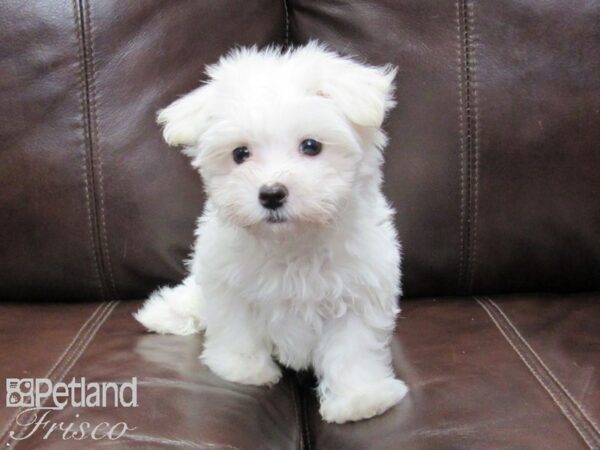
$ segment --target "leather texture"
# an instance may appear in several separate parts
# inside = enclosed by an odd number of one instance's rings
[[[44,3],[0,2],[0,243],[0,274],[2,299],[52,300],[119,299],[145,295],[158,285],[178,281],[184,274],[183,261],[190,251],[195,221],[203,206],[202,183],[183,154],[166,146],[155,122],[156,111],[198,85],[205,67],[235,45],[264,45],[285,39],[285,16],[282,2],[227,0],[211,6],[205,2],[189,1],[165,2],[154,0],[139,2],[67,0]]]
[[[78,449],[110,445],[114,448],[150,448],[161,449],[173,447],[231,449],[298,449],[303,438],[299,424],[299,392],[289,373],[272,388],[250,387],[226,382],[215,375],[198,360],[203,339],[199,336],[184,337],[147,334],[131,316],[141,303],[112,301],[85,305],[3,304],[0,308],[0,378],[25,377],[47,378],[55,382],[85,377],[87,383],[104,381],[123,382],[138,378],[138,407],[70,408],[52,412],[47,419],[57,423],[86,422],[93,424],[126,422],[129,428],[137,428],[116,441],[63,439],[60,430],[44,439],[45,431],[39,430],[29,437],[31,429],[19,426],[14,417],[20,409],[0,407],[0,445],[5,449],[10,442],[10,448]],[[20,441],[10,437],[11,430],[19,438],[28,437]],[[29,416],[20,420],[21,424],[32,420]],[[57,330],[59,320],[63,325]]]
[[[483,0],[450,2],[430,1],[329,1],[291,0],[293,13],[291,23],[292,35],[297,43],[318,38],[340,51],[356,54],[375,64],[392,63],[399,67],[396,96],[399,103],[386,124],[391,139],[386,158],[386,191],[397,210],[397,222],[404,249],[404,283],[407,296],[507,292],[596,290],[600,285],[600,126],[600,35],[597,24],[600,20],[600,2],[590,1]]]
[[[348,425],[327,425],[319,419],[317,400],[306,390],[308,423],[313,448],[332,449],[543,449],[559,449],[600,448],[598,400],[600,356],[600,336],[597,325],[600,314],[600,297],[596,296],[517,296],[494,298],[421,299],[405,302],[393,344],[395,369],[411,388],[407,398],[388,413],[371,420]],[[576,334],[577,345],[573,345],[574,327],[578,330]],[[556,305],[545,314],[547,304]]]
[[[157,285],[178,282],[184,271],[182,262],[190,248],[195,217],[202,211],[202,184],[184,156],[162,143],[154,112],[199,84],[204,66],[235,45],[302,42],[318,38],[343,53],[357,54],[374,64],[398,64],[397,91],[398,105],[385,124],[391,138],[386,160],[386,192],[398,211],[397,222],[404,248],[404,283],[406,296],[537,291],[591,291],[600,286],[600,171],[599,132],[600,73],[600,2],[484,0],[475,2],[395,1],[225,1],[210,6],[198,1],[125,3],[78,1],[46,4],[10,1],[0,4],[0,94],[0,192],[3,299],[108,299],[144,296]]]
[[[0,306],[0,377],[46,377],[56,381],[84,377],[90,382],[138,380],[138,408],[68,408],[52,412],[51,421],[69,423],[79,414],[79,421],[116,423],[122,420],[135,429],[114,442],[85,440],[85,448],[110,446],[114,448],[319,449],[542,449],[570,449],[599,448],[600,337],[597,326],[600,320],[600,295],[594,294],[563,296],[515,295],[506,297],[426,298],[405,301],[392,344],[395,370],[412,388],[405,400],[382,416],[355,424],[329,425],[320,419],[311,376],[286,372],[282,380],[273,387],[248,387],[224,381],[211,373],[197,358],[203,343],[200,335],[186,337],[149,335],[130,317],[141,302],[131,301],[80,304],[33,304],[5,303]],[[82,448],[82,442],[61,439],[59,432],[44,439],[41,429],[17,444],[6,434],[13,430],[23,436],[32,431],[16,425],[13,418],[18,409],[0,407],[1,446],[20,449],[41,448],[55,449]]]

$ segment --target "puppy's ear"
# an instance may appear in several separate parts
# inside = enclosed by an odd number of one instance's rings
[[[189,147],[196,145],[200,137],[208,127],[209,115],[212,92],[211,84],[206,84],[190,92],[184,96],[158,112],[157,119],[158,124],[163,125],[163,138],[170,145],[174,146],[181,145]]]
[[[364,65],[349,59],[337,57],[327,63],[317,94],[330,98],[335,102],[348,119],[358,126],[380,128],[387,112],[395,106],[395,102],[393,98],[394,90],[394,81],[398,68],[390,65],[380,67]]]

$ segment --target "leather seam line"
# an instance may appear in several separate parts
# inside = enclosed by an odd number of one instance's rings
[[[470,25],[468,14],[468,0],[459,0],[457,4],[459,44],[459,79],[460,83],[458,100],[460,109],[459,120],[461,128],[460,133],[460,174],[461,196],[460,227],[459,231],[460,235],[459,278],[458,283],[464,292],[468,292],[469,284],[468,278],[470,261],[471,225],[471,166],[470,162],[472,153],[474,118],[472,114],[472,102],[471,81],[472,75]]]
[[[93,171],[90,166],[91,162],[89,144],[90,146],[88,109],[86,106],[88,102],[87,96],[88,92],[85,70],[85,51],[83,37],[83,24],[81,21],[81,17],[78,0],[72,0],[72,4],[75,23],[75,30],[77,38],[80,93],[80,110],[82,118],[83,150],[83,178],[85,191],[86,211],[90,246],[92,257],[92,272],[98,286],[100,299],[106,298],[99,252],[95,231],[96,227],[95,208],[91,205],[95,204],[93,184]]]
[[[74,350],[79,348],[84,340],[110,307],[110,303],[101,303],[89,316],[79,329],[75,335],[45,375],[44,378],[52,380],[54,382],[61,381],[56,377],[60,367],[66,361],[71,361]],[[7,442],[10,438],[10,433],[16,424],[17,416],[25,410],[25,407],[21,407],[16,411],[2,431],[0,435],[0,446],[5,447]],[[15,437],[21,437],[25,431],[23,428]],[[13,449],[19,441],[15,441],[15,445],[12,446]]]
[[[88,330],[85,335],[79,342],[78,348],[73,350],[69,358],[64,360],[65,362],[65,367],[59,372],[57,368],[56,380],[53,379],[54,383],[61,382],[86,350],[100,328],[111,314],[119,302],[120,301],[112,301],[107,303],[107,305],[102,313],[93,321],[93,325]],[[16,434],[16,438],[22,437],[29,428],[30,427],[26,426],[21,428],[21,432]],[[41,406],[42,407],[46,404],[47,398],[46,399]],[[13,448],[16,448],[16,443],[21,442],[17,440]]]
[[[460,158],[460,238],[459,275],[458,285],[467,293],[473,291],[477,254],[477,227],[479,184],[479,111],[475,76],[476,70],[476,58],[473,50],[474,12],[474,4],[466,0],[460,0],[457,4],[459,47],[459,92]]]
[[[289,7],[288,0],[283,0],[284,11],[285,17],[285,27],[284,44],[284,48],[289,48],[290,44],[290,20]]]
[[[94,149],[92,156],[96,158],[97,162],[95,168],[98,175],[96,187],[98,192],[99,203],[97,203],[99,220],[99,241],[101,245],[100,249],[103,254],[102,262],[104,266],[112,292],[113,298],[119,298],[113,275],[109,248],[108,243],[104,189],[103,166],[102,156],[98,130],[97,111],[97,94],[95,81],[96,77],[95,55],[94,44],[94,30],[90,3],[82,0],[82,11],[84,15],[84,23],[87,23],[88,37],[85,41],[88,45],[88,53],[89,81],[88,85],[89,91],[89,110],[91,129],[90,149]]]
[[[303,414],[304,432],[305,436],[304,438],[306,445],[306,450],[312,450],[312,445],[310,429],[308,414],[308,397],[305,392],[305,387],[301,387],[302,409]]]
[[[299,387],[293,378],[289,382],[289,384],[294,404],[295,418],[296,426],[298,433],[298,446],[297,446],[299,450],[304,450],[305,446],[301,414],[301,406],[299,398]]]
[[[55,362],[48,371],[44,377],[49,379],[58,365],[74,345],[75,345],[84,329],[86,329],[91,321],[106,304],[102,303],[98,305],[98,306],[86,320],[80,328],[74,337],[60,355]],[[0,433],[0,442],[4,443],[6,437],[6,433],[9,432],[17,416],[24,408],[22,407],[17,409],[15,413],[7,423],[3,429]]]
[[[463,61],[463,50],[461,34],[462,27],[461,24],[461,11],[460,0],[456,1],[456,56],[458,71],[458,128],[459,150],[460,180],[460,205],[459,228],[458,232],[459,236],[458,267],[458,288],[461,289],[462,284],[464,267],[465,211],[465,121],[463,117],[464,113],[464,98]]]
[[[95,325],[95,327],[87,334],[86,339],[72,355],[68,362],[65,363],[66,366],[62,372],[61,379],[64,378],[82,356],[89,345],[101,327],[112,313],[119,303],[119,300],[109,301],[109,307],[107,307],[105,311],[103,316],[99,318]]]
[[[102,325],[110,315],[118,303],[118,301],[112,301],[107,303],[107,305],[102,313],[93,322],[93,324],[86,333],[84,337],[80,340],[77,349],[74,349],[69,358],[65,359],[65,367],[60,370],[56,369],[58,373],[55,380],[53,380],[54,383],[61,382],[75,364],[80,358],[91,342]],[[22,437],[29,428],[28,425],[20,429],[22,430],[14,436],[17,438]],[[47,397],[41,406],[44,407],[47,401]],[[16,444],[12,447],[15,448]],[[17,443],[21,441],[16,441]]]
[[[479,96],[477,89],[476,71],[477,67],[476,55],[473,49],[473,45],[475,34],[475,2],[471,2],[470,11],[468,7],[469,2],[466,0],[467,7],[466,12],[469,25],[470,43],[469,51],[470,55],[470,85],[472,92],[471,106],[472,110],[472,148],[470,176],[473,178],[470,183],[471,192],[470,195],[470,200],[472,204],[470,208],[471,220],[469,231],[471,241],[470,248],[471,252],[470,259],[470,271],[468,275],[468,283],[467,287],[469,292],[473,292],[477,263],[478,229],[479,197],[479,140],[481,126],[479,104]]]
[[[465,257],[465,191],[465,145],[466,141],[465,118],[465,106],[464,93],[465,85],[463,73],[464,63],[462,34],[461,5],[461,0],[456,1],[456,26],[458,81],[458,114],[459,136],[459,154],[460,176],[459,237],[459,250],[458,287],[460,290],[463,284]]]
[[[476,297],[475,299],[484,310],[509,344],[541,386],[549,395],[564,416],[571,424],[590,449],[600,449],[600,436],[595,431],[593,424],[586,423],[585,419],[589,420],[582,412],[572,397],[565,392],[549,370],[508,319],[497,305],[490,298],[481,299]]]
[[[79,26],[79,33],[82,61],[84,112],[86,139],[87,174],[89,178],[90,208],[92,219],[92,230],[94,246],[103,299],[116,298],[116,293],[111,291],[112,272],[107,259],[107,248],[105,244],[105,233],[102,228],[105,223],[103,209],[103,190],[101,185],[103,181],[97,146],[97,132],[95,108],[94,72],[93,59],[90,38],[88,31],[90,27],[89,20],[89,14],[86,8],[86,0],[77,0],[77,22]]]
[[[533,348],[512,322],[499,305],[487,296],[486,298],[493,306],[503,318],[517,336],[534,356],[541,366],[546,370],[548,374],[561,389],[564,393],[576,407],[589,423],[589,424],[598,435],[598,439],[600,440],[600,430],[581,404],[577,401],[575,399],[569,391],[547,365],[540,356]]]

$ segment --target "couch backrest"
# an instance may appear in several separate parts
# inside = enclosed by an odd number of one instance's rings
[[[135,2],[81,0],[73,2],[1,2],[0,9],[0,275],[2,299],[76,299],[141,297],[159,284],[175,282],[183,276],[183,261],[190,248],[195,219],[202,209],[202,184],[184,156],[162,143],[154,112],[197,85],[204,66],[235,45],[301,43],[316,37],[342,52],[357,54],[375,64],[391,62],[399,66],[397,81],[398,106],[385,123],[391,139],[386,158],[386,192],[398,211],[397,221],[404,248],[404,285],[407,296],[542,290],[551,291],[593,290],[600,288],[600,31],[600,2],[487,0],[450,2],[375,0],[356,2],[302,0]]]

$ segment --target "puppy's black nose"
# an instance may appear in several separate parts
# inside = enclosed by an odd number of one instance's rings
[[[264,185],[260,188],[259,193],[259,201],[265,208],[273,210],[280,208],[283,205],[288,194],[288,190],[282,183],[276,183],[271,185]]]

